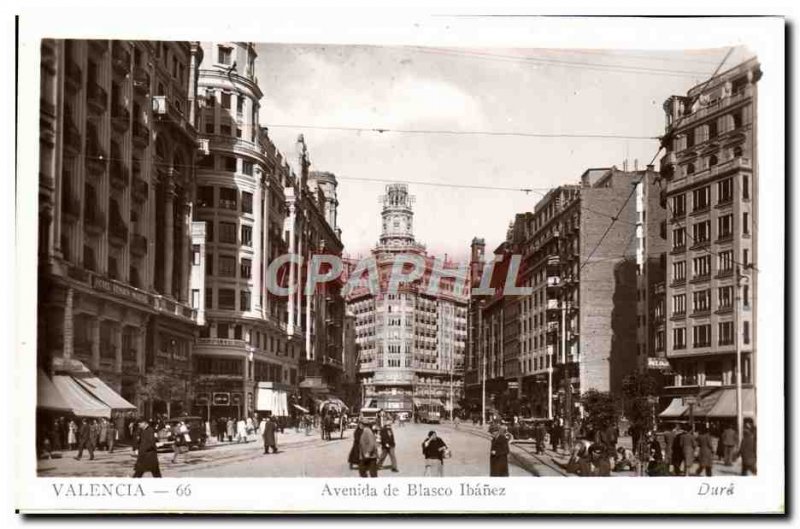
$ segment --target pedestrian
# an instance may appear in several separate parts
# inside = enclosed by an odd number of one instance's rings
[[[235,434],[235,423],[232,418],[228,418],[225,424],[225,432],[228,442],[232,442]]]
[[[544,454],[545,450],[545,439],[546,429],[543,423],[539,422],[534,428],[534,437],[536,448],[536,454]]]
[[[444,477],[443,461],[448,452],[448,448],[442,439],[438,437],[435,431],[430,431],[427,437],[422,444],[422,449],[425,460],[425,476]]]
[[[171,462],[176,463],[179,455],[188,452],[188,447],[187,442],[184,436],[184,431],[188,432],[188,430],[183,430],[186,428],[182,421],[173,425],[171,432],[173,439],[173,456]]]
[[[276,434],[277,426],[273,417],[268,417],[265,422],[262,436],[264,448],[264,454],[269,454],[270,447],[273,453],[278,453],[276,438]]]
[[[742,460],[741,473],[742,476],[748,475],[748,472],[756,475],[757,440],[755,427],[749,419],[744,425],[744,430],[742,435],[742,439],[739,450],[739,454]]]
[[[117,438],[117,428],[116,424],[114,420],[108,422],[106,430],[106,445],[109,453],[113,453],[114,448]]]
[[[732,464],[732,458],[737,442],[737,437],[736,432],[732,426],[729,423],[726,428],[722,431],[719,442],[722,447],[724,463],[725,466],[730,467]]]
[[[638,461],[645,463],[647,462],[647,458],[641,455],[646,454],[649,448],[645,443],[644,439],[640,439],[640,444],[637,449],[641,456],[637,459],[632,450],[621,446],[617,448],[617,455],[615,464],[613,469],[615,472],[630,471],[636,470],[636,466]]]
[[[106,418],[102,418],[99,425],[99,429],[98,450],[107,449],[107,436],[108,422]]]
[[[391,472],[398,472],[395,450],[396,443],[391,423],[388,423],[381,429],[380,440],[382,451],[378,464],[379,469],[383,467],[383,463],[387,456],[389,456],[391,460]]]
[[[54,451],[61,451],[62,447],[61,436],[61,431],[60,418],[54,420],[52,427],[51,436],[51,446]]]
[[[694,454],[696,446],[696,441],[693,432],[684,432],[679,436],[679,441],[684,465],[683,474],[685,476],[689,476],[691,472],[691,469],[694,464]]]
[[[264,433],[266,426],[266,421],[267,423],[266,416],[261,418],[261,422],[260,420],[258,431],[258,435],[263,438]]]
[[[664,460],[666,465],[669,472],[671,472],[671,469],[673,461],[673,448],[675,441],[677,429],[677,425],[673,425],[670,429],[666,430],[663,436],[664,438]],[[676,471],[677,474],[677,468]]]
[[[77,443],[77,434],[78,428],[74,420],[70,420],[68,427],[67,443],[70,450],[75,450]]]
[[[78,452],[74,459],[79,460],[82,458],[83,451],[85,448],[89,452],[90,460],[94,460],[94,445],[91,441],[92,437],[90,434],[91,427],[86,418],[83,418],[78,432]]]
[[[374,433],[370,425],[364,424],[362,433],[359,438],[359,473],[360,477],[377,477],[378,473],[377,463],[378,455],[378,449]]]
[[[608,452],[607,444],[599,443],[594,445],[590,451],[591,455],[591,461],[594,468],[591,475],[599,477],[609,477],[611,474],[611,464],[610,462],[611,456]]]
[[[247,436],[246,423],[243,419],[239,419],[236,423],[236,442],[238,443],[243,442],[247,443]]]
[[[350,451],[348,457],[348,461],[350,469],[357,468],[359,464],[360,460],[360,446],[359,444],[360,440],[360,436],[363,430],[363,426],[360,420],[357,424],[353,434],[353,443]]]
[[[249,442],[250,438],[250,436],[254,435],[255,428],[254,425],[252,417],[247,417],[246,424],[245,423],[246,435],[246,442]]]
[[[502,424],[492,438],[490,450],[490,476],[501,477],[505,477],[509,476],[508,456],[509,452],[509,441],[507,431],[507,427]]]
[[[712,471],[714,452],[712,438],[706,426],[700,425],[700,434],[697,438],[697,444],[699,448],[698,467],[696,475],[701,475],[704,471],[706,476],[712,476]]]
[[[558,419],[552,422],[551,429],[551,448],[554,452],[558,450],[560,446],[561,440],[561,426]]]
[[[137,442],[136,448],[137,450],[137,459],[134,468],[133,478],[140,478],[146,472],[150,472],[153,478],[160,478],[161,476],[157,452],[155,434],[153,428],[146,419],[142,417],[137,420],[138,427]]]

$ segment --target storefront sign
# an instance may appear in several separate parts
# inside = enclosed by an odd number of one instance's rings
[[[233,393],[231,397],[231,401],[232,405],[241,405],[242,403],[242,395],[239,393]]]
[[[648,368],[654,370],[667,370],[671,367],[669,362],[666,358],[660,357],[649,357],[648,360]]]
[[[208,393],[200,393],[195,396],[195,403],[198,405],[208,405],[210,399]]]
[[[132,299],[144,304],[151,304],[150,296],[146,293],[119,283],[108,280],[99,276],[94,275],[92,278],[92,286],[97,290],[109,292],[114,294]]]
[[[230,393],[214,393],[212,402],[214,406],[226,406],[230,405]]]

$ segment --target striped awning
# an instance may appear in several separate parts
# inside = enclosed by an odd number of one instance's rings
[[[67,375],[57,375],[52,378],[53,385],[75,415],[83,417],[103,417],[110,418],[111,414],[111,408],[88,391],[71,376]]]
[[[134,405],[122,397],[100,379],[93,376],[73,376],[74,380],[82,387],[105,404],[114,411],[132,411],[137,409]]]
[[[42,370],[39,370],[37,374],[37,408],[42,410],[66,412],[71,412],[71,408],[68,401],[62,395],[52,382]]]

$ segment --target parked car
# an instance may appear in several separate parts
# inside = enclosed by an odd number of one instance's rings
[[[163,428],[156,432],[156,449],[171,449],[174,443],[173,427],[183,420],[189,430],[188,434],[190,439],[188,443],[189,448],[203,448],[207,442],[207,438],[204,421],[201,417],[195,416],[187,416],[183,417],[178,417],[167,419]]]
[[[379,408],[361,408],[359,415],[359,420],[363,420],[369,424],[373,424],[378,422],[379,412],[382,410]]]

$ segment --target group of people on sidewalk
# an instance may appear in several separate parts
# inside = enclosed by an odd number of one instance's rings
[[[385,421],[381,427],[380,423],[374,423],[361,418],[354,431],[352,446],[348,456],[348,461],[350,468],[357,467],[361,477],[377,477],[379,468],[383,468],[384,461],[389,457],[391,461],[391,472],[399,472],[395,450],[396,442],[391,422]],[[381,454],[377,453],[379,444],[381,448]]]
[[[84,450],[88,452],[90,460],[94,458],[94,451],[99,450],[106,450],[111,454],[119,439],[119,435],[116,418],[109,419],[105,418],[74,418],[58,417],[49,425],[40,425],[37,433],[40,440],[38,450],[39,457],[51,459],[54,452],[61,452],[67,450],[77,450],[77,460],[82,457]]]

